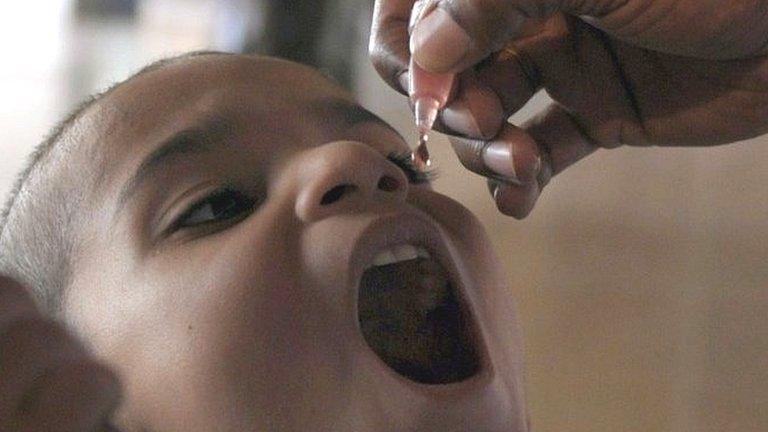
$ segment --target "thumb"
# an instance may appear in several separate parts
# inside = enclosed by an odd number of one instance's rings
[[[479,62],[492,53],[500,50],[511,41],[526,36],[527,32],[535,30],[542,21],[558,12],[565,12],[575,14],[586,14],[593,11],[581,11],[585,6],[576,5],[589,2],[572,2],[561,0],[418,0],[430,4],[413,8],[422,10],[420,19],[414,24],[410,39],[410,49],[414,59],[425,70],[436,73],[460,72]]]

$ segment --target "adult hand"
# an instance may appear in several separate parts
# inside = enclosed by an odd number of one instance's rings
[[[732,142],[768,133],[768,2],[761,0],[598,0],[576,1],[552,0],[443,0],[413,28],[410,40],[407,27],[414,0],[376,0],[369,53],[379,73],[394,88],[403,92],[409,57],[409,39],[416,63],[428,71],[460,73],[459,90],[441,115],[441,130],[460,136],[451,141],[464,166],[487,177],[498,208],[504,213],[519,218],[526,217],[549,179],[598,148],[612,148],[622,145],[705,146]],[[555,102],[518,128],[505,120],[521,108],[539,89],[545,89]]]
[[[120,399],[120,387],[114,374],[104,366],[91,359],[83,347],[60,325],[43,317],[23,288],[12,280],[0,276],[0,431],[7,432],[69,431],[79,432],[104,430],[106,422]]]

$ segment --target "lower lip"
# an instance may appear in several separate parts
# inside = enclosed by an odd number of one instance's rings
[[[450,398],[469,393],[487,386],[493,380],[493,371],[486,345],[479,327],[475,312],[467,298],[465,286],[462,282],[439,227],[433,222],[419,218],[409,218],[405,220],[398,218],[386,218],[374,222],[366,231],[368,235],[360,236],[364,243],[355,248],[358,252],[352,261],[357,270],[351,280],[354,287],[353,314],[360,340],[365,347],[365,352],[379,363],[388,375],[401,384],[417,391],[428,394],[432,397],[446,397]],[[478,359],[479,371],[465,380],[444,384],[428,384],[416,382],[401,375],[387,365],[366,342],[358,321],[359,284],[366,266],[373,261],[373,257],[378,251],[400,244],[409,244],[426,249],[432,257],[440,263],[448,274],[458,302],[467,316],[465,324]]]

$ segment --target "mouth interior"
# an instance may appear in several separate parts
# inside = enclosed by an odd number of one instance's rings
[[[415,259],[370,268],[363,273],[359,289],[358,317],[364,338],[373,351],[390,367],[407,378],[424,384],[445,384],[466,380],[480,371],[480,362],[471,329],[471,319],[444,268],[435,259],[419,257]]]

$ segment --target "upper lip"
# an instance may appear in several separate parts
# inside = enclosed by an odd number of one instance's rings
[[[358,288],[364,271],[370,267],[375,255],[383,249],[397,245],[406,244],[423,247],[441,264],[448,274],[465,310],[469,313],[476,347],[480,358],[481,370],[476,376],[464,382],[442,386],[427,386],[431,387],[444,387],[476,384],[476,381],[486,382],[490,377],[490,362],[487,348],[477,320],[477,315],[468,298],[466,282],[461,276],[457,264],[451,251],[451,247],[439,225],[426,215],[414,212],[387,214],[372,220],[362,231],[353,247],[351,260],[350,283],[354,290],[354,304],[357,305]],[[357,306],[355,306],[355,322],[357,322]]]

